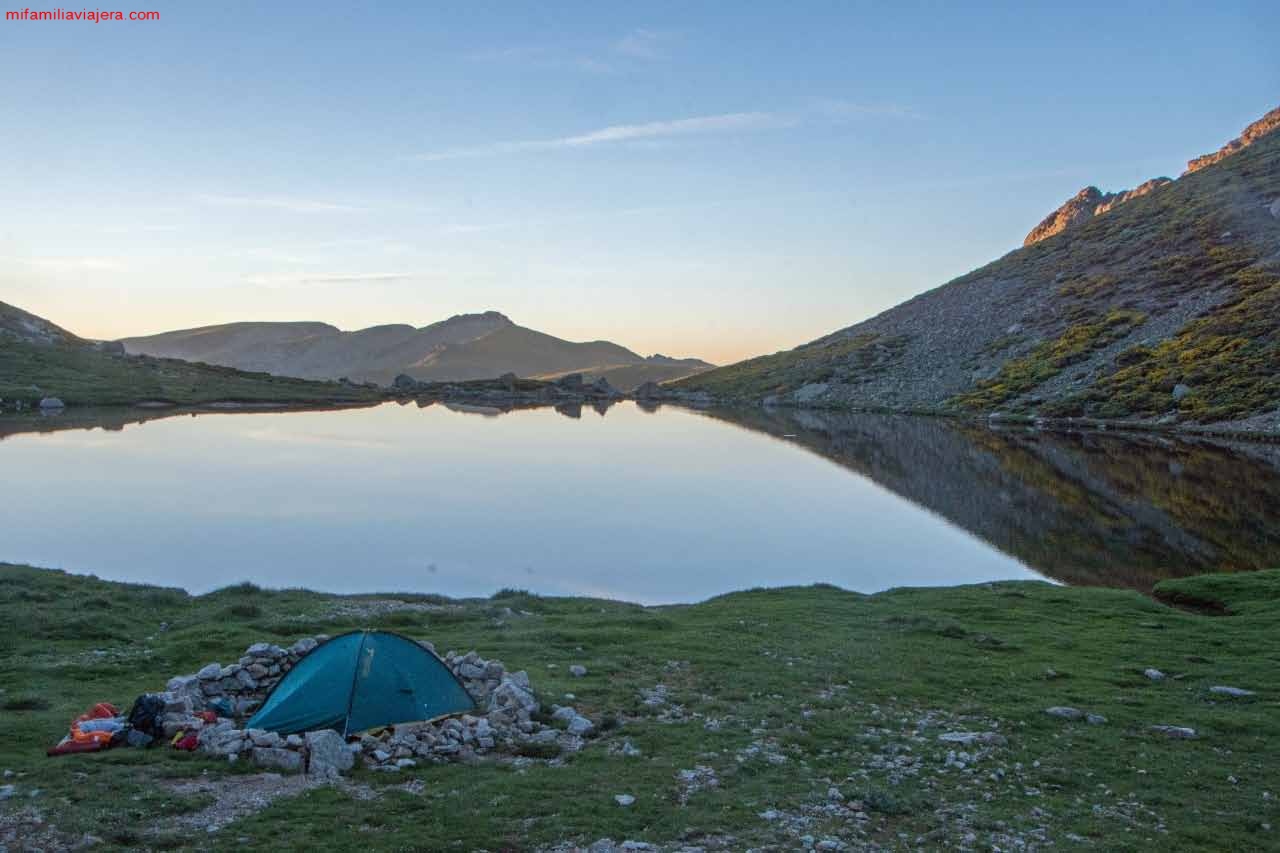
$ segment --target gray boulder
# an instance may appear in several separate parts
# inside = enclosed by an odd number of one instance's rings
[[[196,677],[203,681],[213,681],[221,678],[222,674],[222,666],[217,663],[210,663],[197,672]]]
[[[259,767],[291,773],[300,773],[303,769],[303,756],[298,752],[281,748],[257,747],[251,750],[251,757],[254,763]]]
[[[1044,710],[1048,715],[1062,719],[1077,720],[1085,718],[1086,713],[1076,708],[1061,706],[1055,706]]]
[[[483,679],[486,675],[486,670],[485,666],[475,663],[468,662],[461,665],[458,669],[457,674],[464,679]]]
[[[513,677],[506,677],[490,694],[488,712],[503,712],[512,717],[526,716],[538,712],[540,705],[528,688],[519,684]]]
[[[258,729],[251,729],[247,731],[247,735],[256,747],[269,748],[279,748],[284,741],[279,734],[275,732]]]
[[[950,732],[939,735],[938,740],[945,743],[956,744],[967,746],[977,743],[992,745],[1003,745],[1007,743],[1007,738],[995,732]]]
[[[621,396],[620,392],[612,386],[606,378],[602,376],[596,379],[591,387],[592,393],[610,397]]]
[[[304,737],[309,756],[309,773],[327,775],[349,771],[354,764],[354,756],[342,737],[337,732],[330,730],[308,732]]]
[[[1170,738],[1179,739],[1193,739],[1197,737],[1197,733],[1195,729],[1187,727],[1168,725],[1151,725],[1150,730],[1156,733],[1164,735]]]
[[[804,403],[813,401],[825,394],[829,389],[829,384],[820,382],[806,384],[794,392],[794,398],[796,402]]]
[[[1211,693],[1238,698],[1250,697],[1255,695],[1255,692],[1251,690],[1229,686],[1212,686],[1208,689]]]
[[[65,408],[65,404],[60,398],[54,397],[45,397],[40,400],[38,405],[41,410],[55,410]]]

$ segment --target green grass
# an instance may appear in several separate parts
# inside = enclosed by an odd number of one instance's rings
[[[849,337],[829,338],[786,351],[707,371],[674,383],[673,387],[710,393],[722,400],[750,399],[793,391],[809,383],[832,382],[850,382],[866,375],[890,369],[899,357],[904,341],[900,338],[888,338],[871,333]]]
[[[1271,409],[1280,398],[1280,376],[1275,368],[1280,361],[1280,273],[1251,266],[1229,276],[1234,295],[1207,316],[1192,321],[1175,336],[1150,347],[1128,351],[1113,374],[1102,379],[1084,399],[1083,413],[1104,417],[1129,416],[1154,416],[1176,409],[1179,418],[1207,422],[1235,419]],[[1191,392],[1175,404],[1170,394],[1177,384],[1187,385]]]
[[[282,377],[178,360],[143,357],[112,357],[87,346],[75,345],[39,346],[0,336],[0,407],[10,407],[17,400],[30,407],[46,396],[60,397],[67,406],[102,406],[131,405],[141,402],[161,402],[179,405],[196,405],[217,402],[314,404],[373,402],[381,397],[376,390],[339,384]]]
[[[1145,321],[1145,315],[1131,310],[1113,309],[1100,318],[1070,326],[1059,336],[1038,346],[1027,356],[1006,361],[994,378],[977,383],[977,390],[952,398],[951,403],[973,410],[990,410],[1036,388],[1068,367],[1086,358],[1090,353],[1126,336]]]
[[[1014,582],[941,589],[902,589],[867,597],[824,586],[738,592],[692,606],[648,608],[612,601],[542,597],[516,590],[403,619],[332,618],[337,597],[297,590],[273,592],[240,585],[202,596],[15,566],[0,566],[0,697],[39,697],[48,705],[0,710],[0,768],[13,769],[20,796],[0,804],[0,816],[37,803],[48,826],[72,840],[89,831],[114,847],[175,846],[187,840],[216,849],[285,850],[534,849],[540,845],[611,837],[693,845],[728,835],[731,849],[770,845],[796,849],[798,835],[758,816],[769,808],[813,818],[805,833],[898,849],[902,835],[931,850],[976,832],[979,847],[1044,828],[1057,847],[1117,850],[1254,850],[1275,846],[1280,817],[1280,717],[1273,677],[1280,660],[1280,571],[1193,578],[1161,584],[1157,593],[1183,606],[1174,609],[1133,592]],[[204,802],[165,787],[172,779],[233,777],[246,769],[155,749],[52,759],[43,756],[72,716],[98,700],[123,703],[211,660],[231,661],[253,640],[280,640],[370,625],[391,627],[448,648],[476,650],[528,671],[545,703],[572,691],[581,711],[618,724],[561,765],[421,766],[406,774],[353,774],[381,796],[369,802],[332,787],[282,801],[211,836],[174,836],[165,817],[199,810]],[[1009,740],[965,771],[946,767],[942,731],[995,729]],[[714,768],[721,784],[681,800],[675,774],[700,764]],[[665,684],[687,722],[664,722],[638,691]],[[1103,727],[1055,720],[1042,712],[1051,705],[1071,705],[1108,716]],[[820,812],[833,785],[868,815],[863,836],[853,815]],[[1193,726],[1201,738],[1175,742],[1148,732],[1155,723]],[[1256,689],[1256,698],[1228,701],[1207,692],[1216,683]],[[610,753],[623,737],[643,751],[638,759]],[[426,786],[417,797],[395,787],[415,776]],[[1141,676],[1152,665],[1170,676],[1159,684]],[[628,810],[612,802],[623,791],[638,798]],[[587,678],[569,677],[572,662],[589,667]]]

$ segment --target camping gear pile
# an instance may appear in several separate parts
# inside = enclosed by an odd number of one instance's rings
[[[526,744],[539,744],[539,751],[577,750],[594,725],[579,714],[565,732],[532,719],[540,707],[525,672],[508,673],[500,661],[482,659],[475,651],[438,657],[431,643],[414,641],[387,631],[358,631],[332,638],[323,635],[298,641],[288,649],[262,642],[251,646],[235,665],[209,664],[194,674],[171,678],[164,692],[142,696],[135,705],[138,721],[122,727],[178,748],[193,749],[234,761],[244,758],[269,769],[330,775],[348,771],[358,758],[374,769],[400,770],[420,762],[468,761],[490,753],[527,753]]]
[[[166,699],[159,694],[145,694],[137,698],[128,715],[122,715],[117,707],[107,702],[98,703],[71,722],[68,734],[55,746],[47,750],[48,756],[54,756],[99,751],[123,745],[138,747],[150,746],[163,736],[160,718],[166,708]],[[193,751],[198,747],[198,738],[194,731],[179,730],[170,741],[170,745],[177,749]],[[210,711],[201,711],[194,718],[196,726],[217,722],[217,715]]]

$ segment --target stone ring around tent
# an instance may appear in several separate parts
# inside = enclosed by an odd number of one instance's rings
[[[439,657],[413,640],[391,631],[361,630],[335,636],[308,652],[274,687],[245,727],[287,735],[332,728],[344,737],[381,726],[432,720],[473,711],[476,703],[459,679]]]

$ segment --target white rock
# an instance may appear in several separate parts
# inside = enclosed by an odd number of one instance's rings
[[[1144,670],[1144,676],[1150,680],[1158,682],[1164,680],[1166,676],[1162,671],[1154,668],[1148,668]]]
[[[581,665],[576,664],[570,666],[569,669],[570,674],[575,677],[582,677],[586,676],[588,671],[586,667]]]
[[[1236,687],[1218,685],[1220,686],[1211,686],[1209,689],[1211,693],[1239,698],[1252,696],[1256,695],[1254,691]]]
[[[581,716],[575,716],[568,724],[567,731],[571,734],[579,736],[585,736],[594,730],[594,724],[588,718]]]
[[[331,771],[341,773],[350,770],[354,764],[354,756],[343,738],[334,730],[322,730],[305,733],[305,741],[309,756],[309,767],[311,771],[328,775]]]
[[[1193,739],[1197,737],[1197,733],[1195,729],[1187,727],[1168,725],[1153,725],[1149,728],[1154,732],[1165,735],[1168,737],[1178,739]]]
[[[995,732],[950,732],[939,735],[938,740],[945,743],[951,743],[968,746],[977,743],[995,745],[1003,745],[1008,742],[1005,737]]]
[[[303,756],[298,752],[286,749],[258,747],[251,750],[251,756],[255,764],[261,767],[279,770],[292,773],[302,772],[303,766]]]
[[[1082,719],[1086,716],[1084,712],[1076,708],[1063,706],[1054,706],[1045,710],[1045,713],[1056,718],[1075,720]]]
[[[619,794],[614,797],[615,802],[620,806],[624,807],[628,807],[635,803],[636,799],[633,795],[627,794]]]

